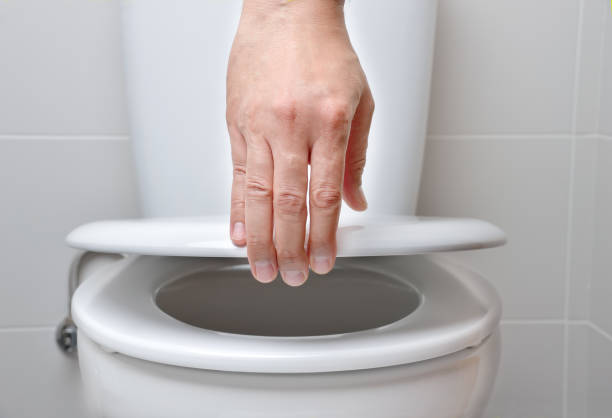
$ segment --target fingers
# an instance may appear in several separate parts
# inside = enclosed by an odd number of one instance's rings
[[[345,169],[343,190],[345,202],[355,210],[362,211],[367,208],[367,202],[362,187],[362,177],[365,165],[368,136],[374,110],[374,102],[370,90],[366,89],[357,108],[352,122],[348,146],[346,153]]]
[[[273,243],[272,231],[273,227],[273,161],[271,152],[267,143],[262,138],[261,140],[249,141],[247,149],[247,158],[245,184],[245,211],[246,231],[247,253],[253,275],[259,281],[265,283],[271,282],[276,278],[278,270],[276,260],[276,254]]]
[[[294,141],[298,146],[290,150],[284,147],[277,147],[274,156],[274,218],[275,240],[278,264],[283,280],[291,286],[299,286],[306,281],[308,274],[308,263],[304,247],[305,239],[305,227],[307,215],[306,202],[306,195],[308,179],[308,150],[306,141]]]
[[[311,172],[309,198],[310,212],[310,230],[308,247],[310,264],[313,271],[319,274],[326,274],[333,268],[336,254],[336,233],[341,206],[346,138],[330,139],[326,138],[316,141],[311,152]]]
[[[247,153],[245,140],[237,128],[230,126],[228,128],[230,136],[231,149],[233,168],[233,178],[231,194],[230,225],[230,235],[232,240],[235,245],[240,246],[246,245],[245,212],[245,207],[244,192],[246,177],[246,159]]]
[[[257,280],[266,283],[274,280],[280,270],[283,281],[292,286],[299,286],[307,280],[309,263],[316,273],[325,274],[333,268],[336,256],[336,234],[342,198],[355,210],[366,210],[367,203],[361,187],[369,131],[375,104],[368,88],[356,107],[329,102],[322,110],[317,128],[314,132],[293,126],[295,117],[285,118],[282,128],[273,130],[287,133],[286,138],[251,138],[247,131],[245,137],[237,130],[230,129],[234,170],[230,223],[232,241],[237,245],[247,245],[247,253],[252,272]],[[311,217],[308,253],[304,249],[305,229],[308,212],[306,204],[308,184],[309,147],[311,164],[310,199],[309,205]],[[312,144],[313,133],[317,140]]]

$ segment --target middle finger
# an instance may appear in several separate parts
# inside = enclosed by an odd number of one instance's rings
[[[305,228],[307,215],[306,198],[308,179],[308,150],[306,141],[297,141],[298,146],[288,149],[279,148],[272,150],[274,157],[274,217],[275,243],[279,267],[283,281],[292,286],[299,286],[306,281],[308,274],[308,261],[304,247],[305,239]]]

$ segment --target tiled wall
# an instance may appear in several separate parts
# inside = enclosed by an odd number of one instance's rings
[[[442,0],[440,14],[430,116],[430,125],[418,212],[423,215],[478,217],[492,221],[507,231],[509,242],[504,248],[453,254],[457,260],[482,273],[493,282],[504,299],[503,350],[500,376],[486,417],[603,417],[612,414],[608,382],[612,381],[609,356],[612,351],[612,239],[612,34],[612,17],[608,0],[508,0],[492,2],[485,0]]]
[[[490,220],[508,231],[509,243],[505,248],[453,255],[489,278],[504,297],[504,349],[500,375],[487,417],[605,417],[612,408],[606,386],[612,375],[609,359],[612,353],[612,244],[612,80],[612,23],[609,0],[441,0],[428,144],[419,210],[424,215],[471,216]],[[63,245],[63,237],[72,227],[89,220],[139,214],[130,160],[121,73],[117,0],[0,0],[0,245],[0,413],[1,417],[83,417],[76,364],[54,348],[53,329],[65,313],[67,269],[72,252]]]
[[[612,17],[609,17],[605,30],[605,45],[603,59],[604,73],[601,86],[601,109],[600,126],[601,140],[599,144],[596,187],[597,202],[595,217],[596,221],[595,236],[595,245],[593,277],[591,289],[592,302],[591,307],[591,317],[594,322],[612,336],[612,204]]]
[[[81,223],[102,218],[138,216],[138,210],[127,131],[120,58],[118,7],[116,0],[0,0],[0,328],[0,417],[84,417],[76,360],[65,357],[55,346],[54,329],[66,313],[67,273],[73,251],[65,247],[63,239],[70,230]]]

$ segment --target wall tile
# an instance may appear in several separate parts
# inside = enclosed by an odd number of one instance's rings
[[[84,403],[78,366],[76,358],[64,355],[55,345],[53,328],[40,330],[0,331],[0,416],[16,418],[36,417],[55,418],[85,418],[89,416]]]
[[[499,373],[491,400],[483,418],[509,418],[562,417],[563,378],[563,325],[526,325],[504,324],[502,328],[502,336],[503,346]]]
[[[590,288],[593,266],[593,244],[594,240],[596,188],[597,178],[597,157],[599,138],[595,136],[578,139],[575,144],[573,189],[572,234],[571,240],[570,293],[569,318],[585,320],[589,318],[589,308]]]
[[[603,74],[602,89],[600,111],[600,133],[612,135],[612,13],[609,8],[611,7],[608,2],[608,8],[606,13],[607,17],[605,32],[604,47],[604,59]]]
[[[612,398],[610,394],[610,382],[612,382],[612,363],[610,359],[612,355],[612,339],[605,336],[591,326],[583,325],[570,325],[569,353],[568,406],[568,417],[608,418],[612,409]]]
[[[505,318],[523,319],[534,318],[562,319],[564,311],[564,293],[570,145],[569,140],[549,139],[528,139],[514,140],[487,138],[468,139],[430,139],[427,144],[418,211],[419,215],[436,216],[458,216],[480,218],[493,222],[505,230],[508,236],[508,244],[502,248],[455,253],[451,257],[486,276],[498,289],[503,299]]]
[[[588,355],[590,334],[594,331],[586,324],[569,326],[568,367],[567,418],[588,418],[588,402],[587,395],[589,388],[589,360]]]
[[[612,380],[612,348],[612,340],[595,331],[591,331],[589,339],[589,347],[588,354],[589,368],[588,393],[587,397],[588,413],[588,418],[605,418],[610,417],[612,409],[611,384]]]
[[[579,0],[509,0],[493,1],[487,0],[442,0],[440,4],[429,130],[433,134],[524,133],[566,133],[570,131],[572,118],[574,74]]]
[[[0,264],[0,326],[56,325],[66,312],[67,274],[73,252],[64,245],[65,235],[81,223],[99,219],[138,216],[138,208],[134,177],[132,173],[129,142],[124,140],[17,140],[0,140],[0,187],[3,203],[0,207],[0,250],[3,260]]]
[[[609,13],[610,2],[606,0],[583,0],[582,21],[580,37],[580,56],[578,60],[579,69],[576,123],[576,133],[594,133],[598,132],[600,98],[601,94],[603,32],[606,19]]]
[[[599,145],[599,151],[597,193],[597,198],[594,255],[594,265],[591,289],[591,320],[600,327],[612,334],[612,256],[612,178],[612,139],[608,138],[602,140]]]
[[[122,79],[122,69],[119,36],[118,0],[93,1],[73,0],[6,0],[0,2],[0,49],[2,55],[0,69],[0,134],[125,134],[127,130]]]

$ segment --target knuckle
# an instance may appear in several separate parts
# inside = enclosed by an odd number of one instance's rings
[[[369,96],[367,99],[366,105],[368,110],[370,114],[373,114],[376,106],[375,103],[375,101],[372,96]]]
[[[233,166],[233,176],[236,177],[245,176],[246,174],[246,166],[244,162],[234,161]]]
[[[257,106],[245,106],[240,113],[240,117],[237,124],[240,131],[243,132],[249,132],[256,131],[258,118]]]
[[[305,212],[306,206],[306,198],[304,193],[285,188],[280,190],[275,197],[274,207],[277,212],[282,215],[299,215]]]
[[[233,210],[240,209],[245,209],[245,203],[244,199],[236,198],[235,199],[231,199],[231,207]]]
[[[289,169],[294,170],[299,170],[307,166],[308,162],[307,158],[303,155],[291,152],[285,152],[282,157],[284,166],[285,164]]]
[[[281,264],[298,264],[302,260],[299,252],[293,249],[285,248],[277,248],[277,258]]]
[[[272,106],[272,112],[274,116],[278,119],[282,121],[290,122],[294,122],[297,118],[298,112],[298,107],[296,101],[292,99],[283,99],[275,102]]]
[[[271,241],[267,238],[256,235],[251,235],[247,234],[247,246],[249,251],[255,254],[267,254],[271,246]]]
[[[272,197],[272,188],[267,182],[260,178],[252,176],[247,176],[245,189],[246,193],[246,199],[253,201],[269,201]]]
[[[354,180],[361,181],[361,178],[365,168],[366,161],[365,157],[361,157],[353,160],[349,162],[349,172],[352,173]]]
[[[342,195],[339,187],[331,185],[319,185],[314,187],[311,193],[311,204],[315,207],[321,209],[335,209],[339,207],[342,199]]]
[[[348,130],[348,128],[351,117],[350,105],[343,101],[332,101],[322,108],[322,116],[321,114],[322,121],[327,128],[335,131],[338,130]]]

